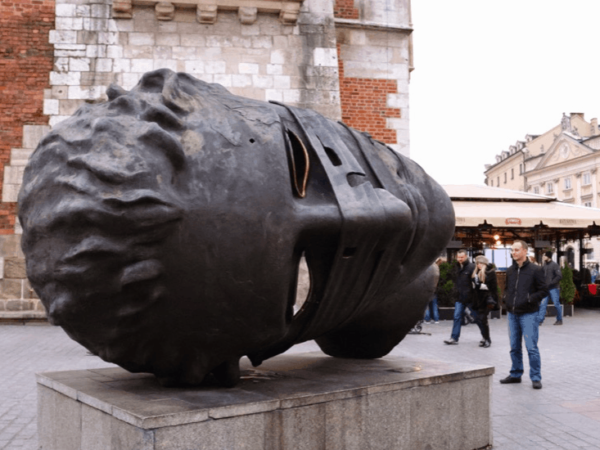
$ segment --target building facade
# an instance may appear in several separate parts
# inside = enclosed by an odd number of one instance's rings
[[[0,314],[11,317],[44,315],[43,308],[26,279],[24,258],[20,248],[20,228],[17,218],[17,199],[26,163],[40,140],[51,128],[71,115],[84,103],[103,102],[111,82],[130,90],[144,73],[160,68],[189,73],[205,82],[221,84],[235,94],[266,101],[273,100],[316,110],[328,117],[370,134],[404,155],[409,155],[409,104],[408,89],[412,60],[410,0],[202,0],[171,2],[149,0],[0,0],[0,171],[3,175],[0,221]]]
[[[560,201],[595,208],[600,208],[600,178],[597,173],[600,163],[600,133],[596,117],[586,122],[583,113],[572,113],[568,115],[564,114],[559,124],[540,135],[527,135],[524,141],[520,141],[496,156],[496,162],[485,167],[485,183],[489,186],[517,190],[554,197]],[[595,255],[600,255],[600,243],[596,238],[586,242],[588,248],[593,251],[586,255],[586,262],[596,263]],[[576,262],[579,256],[577,246],[569,246],[573,251],[573,256]]]

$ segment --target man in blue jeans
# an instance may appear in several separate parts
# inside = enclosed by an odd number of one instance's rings
[[[466,307],[470,300],[472,289],[471,277],[476,266],[470,261],[466,250],[462,249],[457,252],[457,261],[454,267],[454,271],[453,276],[458,298],[455,303],[453,328],[450,339],[443,341],[449,345],[457,345],[460,335],[461,327]],[[475,315],[475,311],[472,311],[472,315]]]
[[[435,324],[439,323],[439,311],[437,301],[437,297],[440,290],[440,285],[442,281],[440,274],[439,266],[444,260],[439,256],[433,266],[437,273],[438,281],[435,292],[434,296],[428,305],[426,310],[424,319],[425,323],[429,323],[432,317]]]
[[[539,325],[543,324],[545,317],[549,298],[551,298],[557,312],[557,319],[554,325],[563,325],[562,308],[560,302],[560,292],[559,288],[562,277],[562,272],[558,264],[552,260],[552,252],[549,251],[544,254],[543,259],[544,263],[543,268],[545,279],[549,292],[549,296],[545,297],[541,303],[539,315]]]
[[[537,344],[538,340],[539,322],[538,320],[540,301],[549,294],[542,268],[530,262],[527,256],[528,245],[523,241],[515,240],[512,246],[511,254],[514,261],[507,271],[506,276],[506,286],[504,296],[504,300],[508,313],[508,318],[512,365],[509,376],[499,381],[503,384],[520,383],[521,377],[524,372],[522,348],[522,341],[524,337],[529,359],[530,377],[534,389],[541,389],[541,358]]]

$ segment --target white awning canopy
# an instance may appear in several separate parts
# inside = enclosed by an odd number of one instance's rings
[[[579,206],[557,201],[551,197],[476,185],[449,185],[444,188],[452,200],[455,212],[457,227],[476,227],[487,224],[495,228],[529,228],[540,225],[560,229],[581,229],[600,224],[600,209]]]

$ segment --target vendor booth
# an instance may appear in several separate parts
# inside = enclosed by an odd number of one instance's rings
[[[454,206],[456,221],[455,234],[448,250],[460,248],[478,249],[499,247],[510,244],[517,239],[524,240],[534,249],[538,260],[545,249],[555,248],[559,257],[567,254],[567,245],[570,241],[578,247],[579,260],[574,262],[574,267],[580,269],[583,265],[583,256],[590,251],[585,248],[584,240],[600,234],[600,209],[585,207],[558,201],[551,197],[523,192],[477,185],[447,185],[443,187],[450,197]]]
[[[585,261],[585,256],[592,252],[590,241],[592,237],[600,236],[600,209],[585,207],[558,201],[552,197],[479,185],[447,185],[443,187],[451,199],[454,207],[456,222],[455,234],[447,249],[448,261],[454,259],[455,252],[460,248],[466,248],[472,253],[504,249],[510,262],[510,257],[507,248],[517,239],[527,242],[533,250],[536,259],[539,263],[544,252],[550,249],[556,252],[559,265],[568,262],[572,268],[582,271],[592,259]],[[496,264],[500,269],[503,264]]]

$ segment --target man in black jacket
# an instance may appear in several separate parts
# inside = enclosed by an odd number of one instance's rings
[[[557,312],[557,319],[554,325],[563,325],[562,308],[560,301],[560,295],[559,284],[562,278],[562,272],[560,267],[556,262],[552,261],[552,251],[548,251],[544,254],[543,261],[544,261],[543,270],[547,287],[549,291],[549,295],[544,298],[541,304],[539,314],[539,323],[541,326],[545,318],[549,298],[551,298]]]
[[[528,352],[530,371],[530,377],[534,389],[541,389],[541,360],[539,350],[537,345],[538,339],[539,324],[538,320],[540,301],[549,294],[542,268],[530,262],[527,257],[528,246],[525,242],[518,240],[513,243],[511,252],[514,261],[512,266],[508,268],[506,276],[506,288],[504,294],[504,300],[508,313],[508,317],[512,364],[510,375],[499,381],[503,384],[520,383],[522,374],[524,373],[522,347],[523,337]]]
[[[466,250],[460,249],[457,255],[457,262],[454,267],[453,280],[455,284],[458,297],[455,303],[454,316],[454,321],[451,338],[443,342],[449,345],[457,345],[460,335],[461,327],[466,307],[470,300],[472,289],[471,277],[476,265],[470,261]]]

